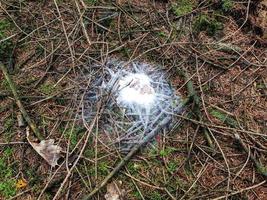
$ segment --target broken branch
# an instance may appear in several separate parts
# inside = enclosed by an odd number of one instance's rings
[[[31,128],[35,135],[39,140],[42,140],[43,138],[34,122],[31,120],[23,105],[20,100],[19,96],[17,92],[15,84],[8,73],[7,69],[6,68],[2,62],[0,62],[0,67],[3,72],[5,79],[6,79],[13,94],[15,99],[15,101],[18,107],[24,118],[28,124]]]

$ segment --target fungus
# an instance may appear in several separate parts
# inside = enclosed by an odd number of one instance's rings
[[[103,65],[93,65],[91,69],[92,76],[91,86],[86,93],[85,97],[84,116],[90,121],[95,115],[97,102],[106,98],[104,111],[99,122],[100,132],[100,136],[103,142],[108,146],[113,145],[117,147],[123,152],[128,152],[135,144],[139,143],[151,132],[161,133],[163,131],[170,129],[175,125],[176,121],[173,116],[181,111],[182,105],[180,96],[176,95],[174,90],[166,79],[164,72],[157,66],[145,63],[137,62],[126,63],[115,59],[110,59]],[[163,121],[166,121],[163,127],[158,125]]]

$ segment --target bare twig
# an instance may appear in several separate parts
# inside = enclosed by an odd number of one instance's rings
[[[72,166],[69,170],[65,178],[61,184],[57,192],[53,198],[53,200],[56,200],[58,196],[59,196],[62,191],[64,186],[66,183],[68,179],[72,174],[72,172],[75,168],[83,153],[88,142],[88,140],[95,125],[97,118],[99,117],[98,114],[97,114],[93,120],[88,130],[87,131],[86,136],[83,147],[82,148],[79,154],[77,159],[74,162]],[[101,114],[101,111],[100,112]]]
[[[185,70],[179,70],[179,71],[186,81],[188,80],[187,84],[186,85],[188,93],[189,99],[190,100],[194,103],[194,112],[196,115],[198,120],[202,122],[203,121],[202,116],[200,110],[200,100],[194,88],[192,80],[190,80],[189,79],[189,76]],[[204,134],[207,142],[210,147],[213,148],[213,146],[214,146],[208,131],[205,127],[204,130]]]
[[[103,180],[99,186],[98,186],[92,191],[87,195],[83,197],[83,200],[91,199],[91,197],[95,195],[99,190],[105,186],[108,182],[119,170],[123,168],[128,161],[137,153],[139,149],[153,138],[158,132],[156,131],[160,129],[155,129],[152,131],[139,143],[134,146],[131,150],[119,163],[107,177]],[[162,121],[158,125],[159,128],[162,127],[168,123],[172,119],[169,117],[167,118],[166,118]]]
[[[266,180],[265,180],[261,182],[252,186],[245,188],[239,190],[231,193],[228,195],[227,196],[232,196],[246,191],[251,190],[260,186],[266,183]],[[214,200],[218,200],[226,198],[226,196],[226,195],[212,199]]]
[[[31,128],[35,135],[39,140],[42,140],[43,138],[39,130],[35,124],[31,119],[25,109],[23,105],[20,100],[20,98],[17,92],[15,84],[9,75],[7,70],[3,63],[0,62],[0,67],[3,72],[4,76],[8,83],[13,94],[17,105],[24,118],[28,124]]]
[[[250,158],[253,162],[258,172],[259,173],[264,176],[267,177],[267,168],[260,163],[249,150],[244,143],[240,137],[240,135],[239,134],[235,134],[235,138],[239,143],[242,148],[250,157]]]

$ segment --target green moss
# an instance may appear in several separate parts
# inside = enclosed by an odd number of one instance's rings
[[[178,166],[176,162],[170,162],[167,164],[167,168],[170,173],[171,173],[175,172]]]
[[[26,77],[23,83],[23,85],[27,85],[27,86],[31,85],[31,84],[36,82],[37,80],[38,82],[38,78],[33,76],[28,76],[30,77]]]
[[[205,31],[209,36],[212,36],[220,30],[222,30],[223,26],[224,25],[220,22],[214,17],[209,16],[205,14],[202,14],[195,19],[194,24],[194,30],[197,32]]]
[[[259,173],[264,175],[267,176],[267,167],[260,164],[261,163],[256,162],[255,165],[256,163],[257,170]]]
[[[66,101],[67,103],[66,99],[62,98],[57,98],[56,101],[57,104],[60,105],[66,105]]]
[[[10,87],[8,81],[5,79],[4,78],[1,82],[1,88],[3,88],[3,90],[7,90],[10,91]]]
[[[205,84],[202,88],[202,90],[205,92],[209,91],[210,87],[207,83],[206,86]]]
[[[93,5],[97,3],[99,1],[97,0],[84,0],[85,3],[90,6],[91,5]]]
[[[164,199],[161,194],[157,191],[153,191],[153,192],[149,194],[150,195],[146,197],[146,199],[153,200],[163,200]]]
[[[84,155],[85,157],[89,158],[93,158],[95,156],[95,152],[93,148],[89,148],[85,150]]]
[[[53,195],[48,193],[45,193],[43,194],[44,200],[49,200],[53,199]]]
[[[150,156],[148,157],[156,158],[158,155],[158,150],[155,148],[149,148],[145,150],[148,152],[146,153]]]
[[[140,170],[142,166],[134,162],[129,162],[127,166],[128,169],[131,174],[137,174]]]
[[[60,4],[64,3],[64,0],[56,0],[57,3]]]
[[[0,159],[0,177],[2,177],[7,179],[11,177],[12,175],[12,168],[7,164],[8,162],[9,156],[10,158],[13,152],[12,148],[8,147],[4,150],[2,157]]]
[[[14,116],[10,116],[4,120],[4,138],[8,141],[10,141],[14,133],[14,125],[15,121],[13,117]]]
[[[1,33],[5,31],[11,27],[11,24],[8,20],[4,19],[2,20],[0,20],[0,29]]]
[[[234,4],[232,0],[222,0],[222,8],[224,11],[228,11],[232,9]]]
[[[157,31],[157,35],[160,37],[164,38],[168,37],[166,33],[162,31],[158,32]]]
[[[169,155],[176,150],[175,149],[175,148],[170,147],[166,147],[165,149],[160,150],[160,155],[161,157],[165,157]]]
[[[0,178],[1,176],[0,183],[0,199],[1,197],[1,196],[5,198],[9,198],[15,195],[16,193],[16,180],[14,179],[12,179],[13,173],[12,166],[8,165],[8,158],[12,156],[13,152],[12,148],[9,147],[5,149],[0,159]]]
[[[13,154],[13,149],[11,147],[7,147],[4,151],[3,156],[4,158],[8,158],[12,156],[11,155]]]
[[[16,189],[15,184],[16,186],[16,181],[13,179],[7,179],[6,181],[2,182],[0,182],[0,195],[1,195],[6,198],[9,198],[15,195],[16,193]]]
[[[12,50],[13,43],[12,42],[9,38],[8,40],[6,40],[2,42],[0,42],[0,56],[1,54],[0,60],[1,60],[9,56]],[[10,22],[8,20],[4,19],[2,20],[0,20],[0,40],[2,40],[6,38],[7,38],[7,34],[6,34],[8,30],[12,27]]]
[[[4,120],[4,130],[7,131],[11,130],[14,124],[14,120],[12,116],[9,117]]]
[[[131,55],[131,50],[129,48],[125,47],[121,48],[121,49],[120,53],[121,52],[123,56],[128,57]]]
[[[48,95],[52,94],[55,90],[55,88],[53,84],[49,83],[45,83],[41,85],[40,86],[39,88],[41,92],[47,95]]]
[[[194,3],[193,1],[189,0],[181,0],[177,1],[178,2],[172,4],[172,11],[173,11],[175,15],[179,17],[187,14],[193,11]]]
[[[98,171],[100,175],[106,176],[109,172],[108,168],[108,164],[106,162],[102,161],[103,162],[98,163]]]
[[[64,133],[64,137],[69,140],[70,140],[70,148],[71,150],[75,147],[78,142],[80,138],[81,128],[77,127],[73,127],[75,128],[70,128],[66,129]]]
[[[133,196],[134,196],[136,200],[142,200],[143,198],[142,197],[138,191],[134,191]]]
[[[265,87],[264,83],[258,83],[257,81],[256,86],[256,88],[259,89],[265,89]]]
[[[230,126],[231,127],[237,127],[238,125],[237,121],[228,115],[216,109],[213,109],[209,111],[211,115],[218,119],[219,120],[223,123]]]

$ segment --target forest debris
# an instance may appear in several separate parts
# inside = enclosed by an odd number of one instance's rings
[[[25,125],[23,117],[21,113],[20,112],[17,114],[18,126],[20,127],[24,127]]]
[[[26,131],[27,133],[27,139],[30,144],[37,153],[45,159],[48,163],[50,165],[53,167],[54,167],[59,164],[57,162],[60,157],[60,154],[62,150],[62,148],[56,145],[54,145],[54,139],[43,140],[39,143],[34,142],[30,141],[29,136],[29,129],[28,126]]]
[[[84,196],[83,200],[87,200],[92,199],[92,196],[96,194],[102,188],[106,185],[111,178],[121,170],[125,165],[139,150],[143,146],[149,142],[150,140],[156,136],[158,132],[156,131],[163,127],[170,122],[171,118],[171,116],[170,116],[166,118],[165,118],[157,125],[158,127],[154,129],[145,136],[145,138],[138,143],[133,146],[131,150],[116,166],[105,178],[101,183],[100,185],[95,187],[89,194]],[[185,103],[186,105],[186,102]]]
[[[253,154],[249,153],[249,150],[247,146],[246,148],[246,146],[242,140],[239,134],[235,133],[234,135],[236,140],[240,145],[241,148],[248,154],[249,154],[250,158],[253,162],[258,172],[259,173],[264,176],[267,177],[267,167],[260,163],[261,162],[257,160]]]
[[[260,2],[259,6],[258,17],[256,21],[262,29],[263,31],[263,39],[267,39],[267,0],[264,0]]]
[[[265,45],[266,45],[267,33],[267,0],[263,0],[258,2],[257,1],[255,2],[256,4],[255,10],[250,14],[249,19],[253,29],[254,29],[255,34],[259,36],[258,38],[260,42],[261,43]],[[256,14],[253,14],[254,13]]]
[[[122,200],[125,193],[125,190],[120,190],[118,186],[115,182],[113,182],[107,185],[107,192],[104,197],[105,197],[106,200]],[[119,185],[122,185],[122,183],[120,180]]]
[[[36,137],[40,140],[43,138],[39,130],[34,122],[33,122],[28,114],[25,109],[21,101],[17,91],[16,86],[12,79],[8,73],[6,66],[1,62],[0,63],[0,68],[2,71],[6,80],[7,80],[9,86],[12,92],[16,103],[25,120],[29,126],[30,126]]]

